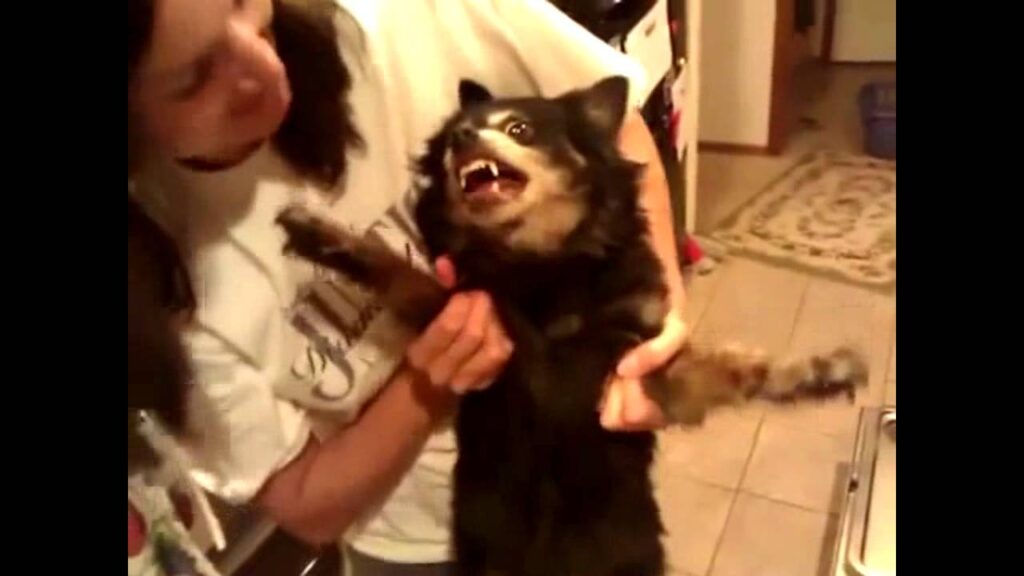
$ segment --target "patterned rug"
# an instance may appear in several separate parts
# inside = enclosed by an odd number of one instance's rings
[[[896,278],[896,162],[825,151],[807,155],[727,220],[725,225],[712,235],[735,252],[825,274],[843,280],[877,288],[893,288]]]

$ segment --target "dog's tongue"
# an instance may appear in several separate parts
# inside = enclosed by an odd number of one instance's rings
[[[473,202],[490,203],[494,203],[502,201],[505,197],[502,191],[502,186],[510,183],[501,179],[480,182],[471,187],[467,193],[467,198]]]
[[[462,187],[467,202],[481,206],[496,204],[512,199],[522,191],[523,184],[510,169],[500,169],[497,165],[493,164],[476,169],[463,176]]]

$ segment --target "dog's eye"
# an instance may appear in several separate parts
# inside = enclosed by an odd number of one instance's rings
[[[533,128],[525,122],[519,121],[512,121],[506,128],[506,133],[518,142],[523,143],[529,142],[533,136]]]

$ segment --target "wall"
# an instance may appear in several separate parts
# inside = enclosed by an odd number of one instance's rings
[[[837,0],[832,56],[832,61],[845,62],[896,62],[896,0]]]
[[[762,147],[767,145],[768,138],[775,21],[775,0],[710,0],[702,3],[701,36],[699,140],[703,142]]]

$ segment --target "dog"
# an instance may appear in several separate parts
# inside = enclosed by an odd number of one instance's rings
[[[647,219],[639,203],[638,177],[644,167],[624,158],[615,144],[625,116],[628,84],[624,78],[612,77],[554,98],[495,98],[480,84],[464,79],[459,86],[460,108],[429,141],[416,166],[424,185],[414,214],[428,254],[451,256],[458,274],[457,289],[487,290],[516,349],[507,366],[491,387],[463,398],[455,423],[459,451],[454,476],[454,545],[458,575],[466,576],[659,576],[665,573],[662,524],[649,473],[655,450],[654,432],[611,432],[600,425],[597,410],[608,378],[625,352],[660,333],[667,310],[667,290],[661,264],[649,242]],[[699,425],[711,407],[757,397],[784,400],[852,393],[866,382],[866,365],[859,354],[849,348],[785,365],[754,352],[729,346],[703,348],[688,343],[665,367],[646,377],[644,384],[672,423]],[[286,251],[343,274],[370,289],[410,327],[421,329],[443,308],[449,294],[430,276],[372,239],[355,236],[309,205],[292,205],[277,217],[287,234]]]

